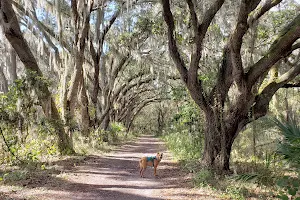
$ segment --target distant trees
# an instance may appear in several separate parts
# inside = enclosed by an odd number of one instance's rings
[[[73,152],[72,141],[72,131],[77,128],[87,137],[93,128],[100,127],[105,130],[109,130],[109,124],[114,121],[122,122],[129,130],[136,115],[146,106],[153,102],[162,101],[158,89],[163,86],[153,82],[163,76],[161,72],[154,70],[150,70],[151,58],[155,53],[150,51],[148,39],[151,34],[143,20],[139,20],[141,11],[146,13],[149,7],[140,5],[138,1],[111,1],[107,0],[99,1],[78,0],[66,1],[15,1],[1,1],[1,24],[6,38],[14,49],[11,53],[11,63],[0,62],[7,68],[11,69],[12,79],[16,79],[16,64],[15,51],[28,72],[27,77],[31,77],[35,82],[34,86],[41,106],[46,117],[51,117],[56,124],[55,131],[59,138],[60,152]],[[4,92],[8,90],[5,74],[0,70],[0,77]],[[48,85],[35,81],[49,79],[52,84]]]

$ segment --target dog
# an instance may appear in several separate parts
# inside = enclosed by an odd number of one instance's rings
[[[154,168],[154,176],[157,176],[156,171],[159,164],[163,156],[163,153],[157,153],[156,156],[154,156],[142,157],[139,162],[140,171],[140,175],[143,179],[144,175],[144,171],[146,170],[147,166],[153,166]]]

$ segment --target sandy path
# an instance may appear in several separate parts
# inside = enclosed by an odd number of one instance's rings
[[[185,173],[181,172],[176,163],[172,161],[171,154],[167,152],[163,143],[158,139],[151,136],[143,136],[131,143],[124,145],[112,153],[102,156],[89,156],[82,162],[79,165],[65,169],[55,176],[49,176],[33,181],[35,183],[26,182],[25,187],[12,189],[13,192],[7,193],[7,199],[15,199],[19,200],[24,199],[59,200],[115,200],[119,199],[130,200],[145,200],[174,199],[216,199],[213,194],[205,194],[207,192],[190,188],[189,177]],[[138,159],[144,155],[154,155],[158,152],[164,152],[164,157],[158,168],[158,177],[153,177],[153,167],[148,167],[145,173],[145,178],[140,178],[138,171]],[[0,192],[3,190],[1,185]]]

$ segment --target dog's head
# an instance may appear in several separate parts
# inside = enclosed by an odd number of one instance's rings
[[[160,160],[162,159],[163,155],[163,153],[159,153],[159,151],[156,156],[157,159]]]

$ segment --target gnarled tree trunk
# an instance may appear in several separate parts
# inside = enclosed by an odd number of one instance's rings
[[[287,27],[283,29],[269,49],[256,63],[252,63],[248,66],[244,66],[242,59],[241,50],[244,36],[248,31],[249,27],[256,23],[260,18],[273,7],[281,2],[281,0],[271,1],[265,1],[260,7],[261,0],[241,0],[237,17],[235,28],[228,39],[228,41],[223,50],[223,58],[219,66],[216,83],[211,91],[205,90],[203,86],[202,82],[199,78],[201,65],[200,64],[204,40],[208,29],[213,19],[224,3],[224,0],[215,0],[203,14],[199,22],[197,8],[196,1],[186,0],[189,9],[191,29],[190,37],[193,36],[193,46],[189,61],[184,60],[176,40],[176,32],[174,20],[169,0],[162,0],[163,12],[163,16],[168,28],[169,53],[172,59],[181,76],[182,80],[190,93],[192,98],[206,116],[205,145],[202,160],[205,165],[223,171],[229,170],[229,164],[231,148],[236,137],[244,126],[251,121],[263,116],[267,113],[270,100],[277,90],[285,85],[296,77],[300,72],[300,64],[292,66],[286,73],[270,82],[258,92],[256,88],[266,76],[267,72],[279,61],[283,58],[288,56],[296,49],[300,48],[300,43],[293,44],[300,38],[300,15],[297,16]],[[234,101],[230,101],[229,90],[234,88],[236,89],[236,96]],[[247,67],[249,69],[246,73],[244,70]]]

